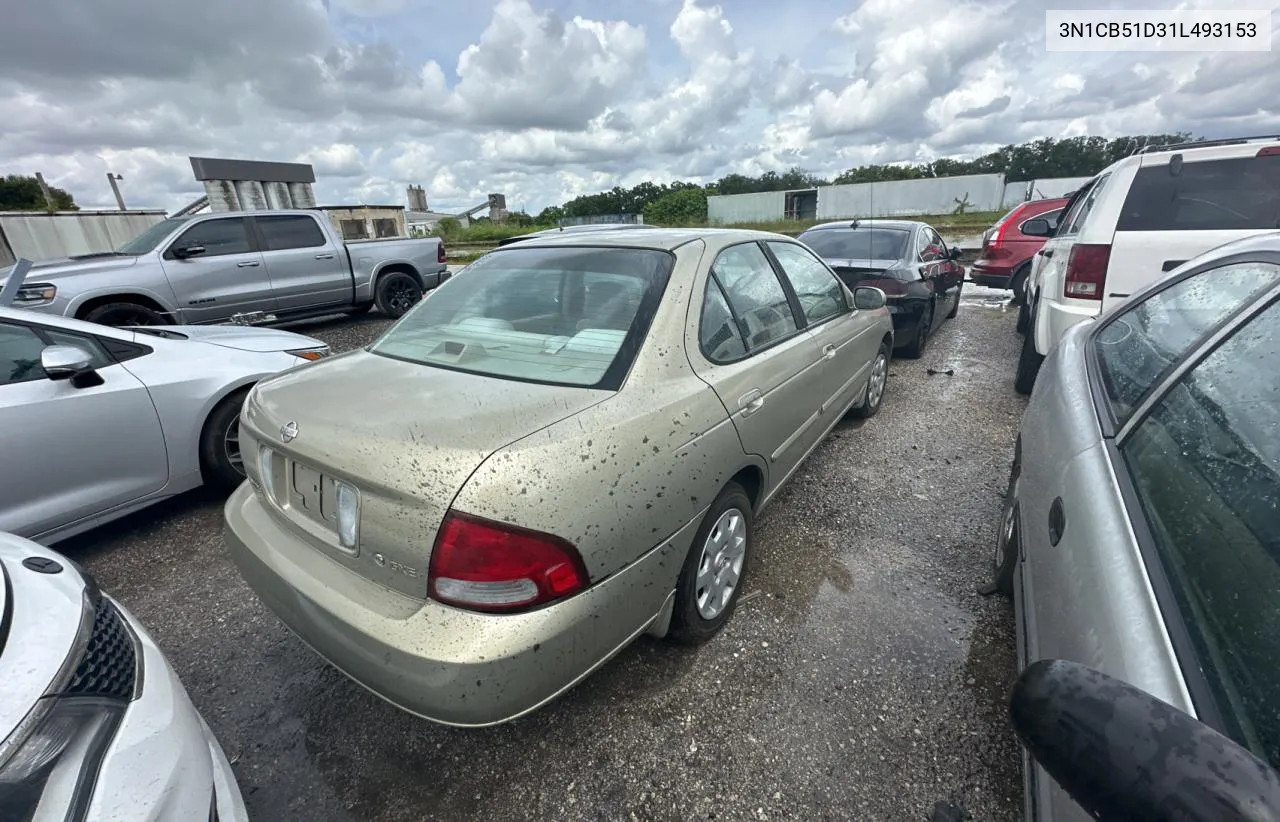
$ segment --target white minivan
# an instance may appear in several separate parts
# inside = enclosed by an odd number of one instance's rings
[[[1030,394],[1043,358],[1071,326],[1096,316],[1147,285],[1161,279],[1193,257],[1225,243],[1251,235],[1280,229],[1280,136],[1199,142],[1147,148],[1110,165],[1074,194],[1054,232],[1046,221],[1033,219],[1023,224],[1022,233],[1050,237],[1033,260],[1019,324],[1027,330],[1014,383],[1019,393]]]

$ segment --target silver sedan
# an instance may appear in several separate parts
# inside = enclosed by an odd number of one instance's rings
[[[996,544],[993,587],[1014,596],[1021,668],[1045,659],[1078,663],[1148,692],[1247,748],[1275,768],[1280,761],[1280,425],[1280,233],[1232,243],[1200,256],[1097,320],[1073,327],[1044,361],[1017,440],[1007,500]],[[1132,777],[1134,784],[1157,785],[1198,753],[1188,736],[1161,724],[1151,733],[1161,744],[1148,745],[1126,734],[1113,688],[1105,701],[1079,709],[1098,725],[1062,724],[1061,739],[1090,739],[1068,753],[1089,776],[1073,783],[1098,787]],[[1027,770],[1027,818],[1059,821],[1092,819],[1039,767]],[[1209,781],[1215,757],[1207,755],[1192,769]],[[1213,818],[1236,818],[1224,807],[1214,807]]]
[[[328,346],[316,339],[284,331],[234,326],[114,328],[0,306],[0,508],[0,529],[47,545],[208,482],[230,488],[244,480],[238,437],[240,407],[249,388],[263,377],[328,356]]]
[[[850,409],[870,417],[882,404],[893,335],[883,293],[871,287],[850,292],[805,246],[780,235],[746,231],[650,229],[532,238],[490,253],[442,286],[371,346],[260,383],[246,402],[241,430],[250,480],[226,503],[227,539],[234,560],[263,601],[312,647],[351,677],[398,706],[429,719],[468,727],[503,722],[535,709],[579,681],[643,632],[693,643],[710,640],[732,615],[750,565],[754,520],[814,448]]]

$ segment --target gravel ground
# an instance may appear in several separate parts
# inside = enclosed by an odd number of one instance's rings
[[[872,421],[841,423],[758,524],[755,563],[741,608],[718,639],[693,651],[644,637],[561,700],[523,720],[495,729],[462,732],[422,722],[383,703],[322,663],[257,602],[226,557],[220,538],[220,501],[201,491],[62,545],[150,627],[230,757],[254,819],[359,820],[751,820],[926,820],[937,801],[955,801],[980,820],[1016,819],[1021,811],[1020,759],[1003,710],[1014,671],[1012,608],[1006,601],[980,597],[1022,401],[1010,386],[1018,336],[994,293],[971,288],[957,319],[946,323],[921,361],[894,361],[884,407]],[[363,344],[387,324],[366,316],[300,327],[340,350]]]

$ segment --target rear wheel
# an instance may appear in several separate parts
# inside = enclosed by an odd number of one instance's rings
[[[1012,596],[1016,566],[1020,550],[1020,536],[1018,528],[1018,488],[1020,473],[1020,462],[1016,458],[1010,476],[995,546],[992,570],[992,583],[995,591],[1006,596]]]
[[[913,339],[903,350],[903,356],[913,359],[919,358],[923,353],[927,344],[934,315],[935,306],[932,300],[924,310],[917,325]]]
[[[242,389],[222,400],[210,414],[203,428],[200,443],[200,453],[203,478],[206,484],[222,490],[230,491],[239,485],[246,477],[240,445],[239,433],[240,413],[249,389]]]
[[[877,413],[881,405],[887,384],[888,366],[892,352],[889,343],[883,341],[872,364],[865,398],[861,404],[851,410],[854,415],[861,418],[870,418]]]
[[[1011,289],[1013,293],[1013,303],[1016,305],[1022,305],[1025,301],[1026,294],[1025,292],[1027,279],[1029,271],[1029,264],[1024,264],[1014,274],[1011,281]]]
[[[710,507],[698,530],[681,572],[677,586],[670,635],[675,641],[690,645],[705,643],[718,633],[731,616],[739,599],[749,563],[753,521],[750,498],[740,485],[731,482],[724,488]]]
[[[1015,388],[1019,394],[1031,395],[1039,371],[1044,359],[1036,350],[1034,338],[1034,329],[1030,323],[1028,329],[1024,336],[1015,377]]]
[[[164,325],[166,321],[163,315],[144,305],[131,302],[115,302],[96,306],[81,317],[86,321],[114,327],[135,326]]]
[[[956,290],[955,301],[950,311],[946,316],[947,319],[954,319],[958,314],[958,308],[959,310],[963,289],[963,284]]]
[[[394,318],[400,318],[422,299],[423,289],[415,277],[405,272],[395,271],[384,274],[378,279],[375,291],[375,303],[380,312]]]

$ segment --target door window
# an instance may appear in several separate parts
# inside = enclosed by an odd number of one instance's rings
[[[721,363],[731,362],[745,357],[747,352],[746,347],[732,313],[720,287],[714,278],[709,277],[703,303],[700,325],[700,341],[703,352],[712,362]]]
[[[0,322],[0,386],[45,378],[40,360],[45,344],[31,328],[15,324]]]
[[[244,219],[240,218],[223,218],[201,222],[186,230],[175,240],[169,249],[185,246],[203,246],[205,251],[200,258],[250,253],[252,249]]]
[[[777,259],[797,295],[808,324],[815,325],[848,310],[844,289],[830,269],[807,250],[797,244],[781,242],[769,242],[768,246]]]
[[[1064,210],[1060,208],[1025,219],[1019,226],[1020,234],[1024,224],[1032,219],[1042,219],[1049,223],[1051,232],[1056,231]],[[1035,237],[1038,240],[1044,238]]]
[[[1093,345],[1104,390],[1109,397],[1116,422],[1123,424],[1151,386],[1191,349],[1196,342],[1262,289],[1280,281],[1280,267],[1268,263],[1254,262],[1232,264],[1198,273],[1156,293],[1114,317],[1095,334]]]
[[[947,259],[947,249],[944,242],[934,229],[930,227],[926,227],[922,230],[922,234],[925,244],[926,261],[938,261]]]
[[[798,331],[798,324],[780,280],[762,249],[756,243],[746,243],[725,249],[717,258],[712,269],[712,275],[719,283],[738,322],[749,351],[756,351]]]
[[[1191,637],[1196,658],[1181,660],[1183,668],[1202,670],[1230,735],[1276,766],[1280,766],[1280,654],[1275,653],[1280,626],[1280,390],[1280,306],[1277,302],[1242,328],[1171,389],[1125,443],[1122,450],[1161,561],[1171,585],[1174,601],[1163,606],[1178,611]]]
[[[277,216],[255,218],[264,243],[264,250],[269,251],[321,247],[327,244],[326,238],[312,217],[299,215]]]

